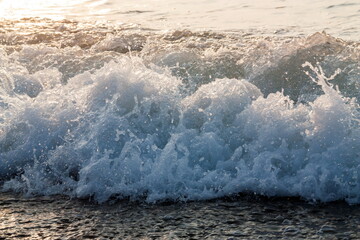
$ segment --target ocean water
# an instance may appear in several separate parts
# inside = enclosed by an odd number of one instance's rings
[[[177,29],[229,31],[236,32],[244,30],[248,33],[291,35],[307,35],[319,31],[325,31],[334,36],[352,40],[360,38],[359,28],[360,22],[360,3],[355,0],[319,0],[315,1],[307,0],[300,1],[288,0],[203,0],[196,1],[186,0],[139,0],[135,2],[130,0],[34,0],[30,1],[24,0],[0,0],[0,17],[8,19],[17,19],[27,17],[38,17],[56,19],[75,19],[79,21],[89,21],[110,22],[118,24],[134,24],[150,30],[170,30]]]
[[[61,194],[104,202],[113,198],[139,200],[148,202],[202,200],[234,195],[241,193],[252,193],[270,196],[297,196],[309,201],[328,201],[344,200],[351,204],[360,204],[360,4],[355,1],[254,1],[136,1],[31,1],[13,1],[1,0],[0,5],[0,169],[1,189],[22,192],[28,195],[44,195]]]

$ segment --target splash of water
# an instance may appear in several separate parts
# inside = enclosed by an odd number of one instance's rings
[[[158,57],[151,56],[153,46],[160,47],[154,43],[144,47],[141,54],[129,57],[107,49],[103,54],[96,44],[87,52],[78,47],[68,47],[60,51],[48,46],[25,46],[22,50],[9,54],[3,51],[0,55],[2,65],[0,99],[0,176],[5,182],[2,189],[23,191],[29,194],[66,194],[77,197],[92,197],[101,203],[112,197],[138,199],[145,199],[150,202],[169,200],[199,200],[225,196],[242,192],[251,192],[272,196],[300,196],[309,200],[331,201],[344,199],[351,203],[359,203],[359,157],[360,141],[359,108],[356,98],[344,97],[342,92],[328,82],[337,80],[344,70],[326,78],[324,71],[319,65],[315,67],[308,62],[302,66],[313,71],[305,73],[312,79],[301,84],[316,83],[323,92],[314,91],[311,100],[306,102],[296,101],[286,94],[287,89],[262,94],[261,89],[270,84],[274,75],[261,73],[270,80],[252,82],[239,78],[226,77],[229,68],[234,69],[238,61],[232,60],[220,62],[226,50],[214,51],[203,57],[197,52],[191,54],[165,49],[173,54],[156,52]],[[253,75],[259,74],[253,59],[259,59],[255,49],[268,46],[261,43],[246,56],[240,66],[247,70],[245,65],[252,63]],[[190,67],[178,60],[197,55],[196,61]],[[328,37],[320,36],[313,46],[321,48],[323,39],[330,41]],[[281,65],[282,57],[275,66],[269,63],[268,68],[283,69],[286,64]],[[294,51],[283,50],[286,56],[291,53],[298,54],[296,42],[292,42]],[[38,69],[28,60],[37,55]],[[288,82],[300,81],[297,74],[292,74]],[[50,59],[65,59],[49,66]],[[216,72],[218,77],[207,77],[209,73]],[[302,55],[294,55],[298,62],[303,59]],[[212,72],[206,63],[217,67]],[[110,43],[112,38],[108,37],[105,41]],[[334,48],[340,48],[335,40]],[[170,65],[173,60],[180,64]],[[190,91],[183,90],[190,87]]]

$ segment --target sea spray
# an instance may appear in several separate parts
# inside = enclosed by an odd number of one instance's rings
[[[104,44],[73,45],[75,40],[65,33],[62,40],[56,40],[57,35],[49,35],[49,46],[42,44],[31,45],[30,35],[18,37],[1,52],[0,93],[0,175],[3,182],[2,189],[20,191],[29,194],[62,194],[84,198],[91,197],[101,203],[112,197],[145,200],[151,202],[170,200],[200,200],[226,196],[244,191],[271,196],[299,196],[308,200],[323,201],[345,200],[351,203],[359,203],[359,157],[360,141],[358,91],[358,47],[319,32],[306,38],[286,39],[266,38],[237,38],[233,35],[185,32],[177,33],[162,35],[141,35],[141,41],[127,41],[142,47],[131,48],[131,56],[114,48],[103,49],[98,46],[113,46],[125,42],[120,39],[131,39],[132,33],[103,37]],[[338,73],[327,79],[326,75],[333,72]],[[92,34],[101,41],[102,35]],[[307,75],[303,68],[311,70]]]

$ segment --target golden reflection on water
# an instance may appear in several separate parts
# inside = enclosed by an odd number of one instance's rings
[[[26,0],[0,0],[0,18],[6,18],[17,19],[27,17],[49,17],[54,19],[59,18],[64,18],[69,15],[76,15],[81,14],[81,11],[93,7],[90,0]]]
[[[359,0],[325,0],[317,1],[311,0],[295,1],[273,0],[204,0],[198,1],[186,0],[56,0],[0,0],[0,19],[15,20],[23,18],[48,18],[54,20],[61,20],[65,19],[86,22],[110,22],[118,24],[129,23],[149,29],[170,30],[168,29],[215,30],[237,32],[243,30],[258,34],[273,34],[280,35],[309,34],[325,31],[335,36],[348,39],[359,39],[360,13],[359,9],[360,5]]]

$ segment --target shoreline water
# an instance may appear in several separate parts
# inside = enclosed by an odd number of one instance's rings
[[[296,4],[280,1],[225,2],[213,1],[193,2],[186,0],[148,5],[148,0],[138,5],[115,0],[82,0],[51,4],[34,0],[30,5],[4,0],[0,0],[0,179],[0,188],[41,197],[28,197],[11,192],[0,193],[0,239],[289,239],[360,239],[360,209],[360,201],[359,182],[360,116],[360,64],[359,19],[358,3],[339,0]],[[269,196],[298,196],[302,197],[265,197],[240,192],[260,193]],[[116,196],[142,201],[118,200]],[[329,203],[307,203],[313,199]],[[177,199],[193,200],[180,203]],[[238,193],[237,197],[223,197]]]
[[[100,205],[84,200],[71,199],[61,196],[53,196],[25,198],[19,194],[9,193],[0,193],[0,239],[121,239],[290,239],[358,239],[360,235],[360,205],[350,206],[343,202],[337,202],[325,204],[310,204],[296,198],[268,198],[245,194],[235,199],[216,199],[209,201],[187,202],[170,202],[159,204],[148,204],[124,200]]]
[[[162,30],[174,29],[236,31],[240,29],[247,31],[251,29],[259,33],[267,33],[276,32],[284,34],[293,32],[305,35],[324,30],[337,37],[359,40],[359,3],[353,0],[347,1],[341,0],[315,1],[305,0],[301,2],[270,0],[265,2],[260,0],[243,0],[239,1],[231,0],[223,1],[217,0],[196,2],[187,0],[149,1],[140,0],[135,3],[129,0],[93,0],[51,1],[33,0],[30,5],[26,0],[19,0],[15,2],[7,0],[1,0],[0,5],[0,17],[14,19],[37,16],[42,18],[63,19],[75,19],[79,21],[100,21],[117,23],[134,23],[146,28]]]

